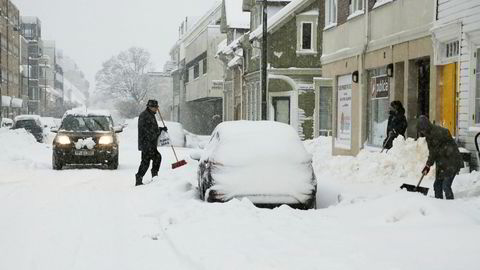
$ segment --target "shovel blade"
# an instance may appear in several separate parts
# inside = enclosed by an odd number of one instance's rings
[[[414,185],[407,184],[403,184],[400,188],[402,189],[406,189],[409,192],[418,192],[424,194],[426,196],[428,194],[429,188],[421,187],[420,186],[418,187]]]

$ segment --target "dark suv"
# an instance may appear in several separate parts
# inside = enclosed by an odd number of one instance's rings
[[[89,113],[76,114],[67,112],[63,119],[59,130],[53,129],[51,131],[57,133],[53,142],[53,148],[52,167],[56,170],[61,170],[63,166],[68,164],[83,165],[106,165],[110,169],[117,169],[119,156],[118,141],[116,134],[122,132],[123,127],[114,128],[112,118],[109,114]]]

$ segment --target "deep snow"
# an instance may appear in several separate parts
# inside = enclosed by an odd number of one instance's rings
[[[236,200],[223,204],[209,204],[199,201],[195,190],[196,180],[196,163],[188,158],[190,149],[178,149],[180,158],[187,158],[188,165],[172,171],[169,166],[174,160],[170,147],[159,149],[164,157],[159,178],[151,184],[135,188],[133,176],[138,166],[140,155],[136,148],[136,127],[130,124],[120,136],[120,166],[118,172],[93,168],[51,171],[51,146],[36,143],[32,136],[21,130],[0,130],[0,269],[92,270],[119,269],[367,269],[478,269],[480,262],[480,173],[458,176],[454,183],[455,201],[444,201],[398,190],[400,183],[416,183],[426,155],[425,142],[395,140],[393,149],[387,154],[364,151],[356,158],[331,156],[331,138],[322,138],[304,143],[312,154],[319,185],[318,204],[322,209],[307,211],[294,210],[285,206],[272,210],[255,208],[248,200]],[[421,185],[432,188],[432,175]]]

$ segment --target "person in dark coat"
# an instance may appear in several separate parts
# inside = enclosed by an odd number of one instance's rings
[[[136,186],[143,184],[142,180],[150,165],[150,161],[153,162],[151,170],[152,178],[158,175],[162,157],[157,148],[157,141],[162,131],[168,131],[166,127],[159,127],[155,115],[158,110],[158,102],[155,100],[149,100],[147,104],[146,110],[141,113],[138,120],[138,150],[141,151],[141,162],[136,177]]]
[[[390,109],[389,113],[390,115],[388,121],[386,138],[383,144],[384,149],[391,149],[393,145],[393,141],[401,134],[404,138],[408,125],[407,120],[405,116],[405,109],[400,101],[392,101],[390,105]]]
[[[426,175],[430,172],[430,167],[436,164],[436,176],[434,184],[435,197],[442,200],[444,192],[446,199],[454,199],[454,195],[451,186],[455,177],[463,166],[463,160],[455,141],[451,135],[449,130],[432,124],[427,117],[422,115],[418,121],[418,130],[421,135],[425,136],[429,151],[429,156],[426,165],[422,171],[422,174]]]

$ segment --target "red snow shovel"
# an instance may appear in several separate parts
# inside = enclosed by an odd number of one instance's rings
[[[424,187],[420,187],[420,185],[422,181],[425,176],[425,174],[422,174],[422,176],[419,181],[417,185],[415,186],[416,185],[405,184],[405,183],[399,188],[404,189],[405,189],[409,192],[418,192],[424,194],[425,196],[428,194],[429,188]]]
[[[187,164],[188,163],[184,160],[181,160],[179,161],[175,150],[171,142],[170,145],[171,147],[177,162],[176,162],[172,164],[172,169],[175,169],[183,166]],[[160,110],[158,110],[158,113],[162,122],[163,126],[166,127],[165,123],[162,116],[160,112]]]

